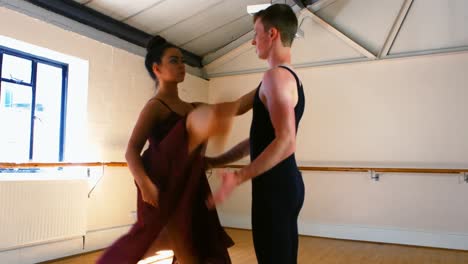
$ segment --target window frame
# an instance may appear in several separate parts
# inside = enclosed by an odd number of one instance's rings
[[[66,122],[67,99],[68,85],[68,76],[69,64],[53,60],[21,51],[13,49],[0,45],[0,98],[1,96],[2,82],[10,83],[30,87],[32,92],[31,109],[31,115],[30,119],[31,125],[30,132],[29,155],[29,160],[32,161],[34,152],[34,128],[36,101],[37,64],[39,63],[59,68],[62,70],[62,79],[60,115],[60,129],[59,133],[60,137],[59,141],[58,158],[59,162],[63,161],[64,157],[65,144]],[[6,55],[17,57],[31,61],[31,76],[30,83],[6,78],[2,78],[3,62],[3,56]]]

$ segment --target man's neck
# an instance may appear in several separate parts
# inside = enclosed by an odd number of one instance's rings
[[[274,68],[279,66],[280,65],[287,65],[291,64],[291,51],[289,47],[283,47],[281,48],[273,49],[269,56],[268,55],[267,61],[269,65],[270,68]]]

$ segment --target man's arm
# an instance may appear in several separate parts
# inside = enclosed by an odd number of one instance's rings
[[[213,209],[215,204],[223,202],[232,192],[238,185],[263,173],[270,169],[295,152],[295,136],[296,132],[295,125],[295,116],[294,109],[297,102],[297,97],[296,82],[289,73],[282,69],[277,69],[269,70],[265,75],[263,81],[263,89],[264,100],[262,100],[267,107],[269,112],[271,121],[275,131],[275,138],[253,162],[240,170],[233,172],[226,171],[221,174],[222,182],[220,187],[208,200],[208,206]]]
[[[262,100],[267,107],[269,112],[271,121],[275,132],[275,138],[267,147],[251,164],[236,172],[238,183],[239,184],[263,173],[270,169],[291,155],[295,152],[296,141],[295,114],[294,109],[297,102],[297,97],[296,82],[289,72],[280,68],[276,68],[265,73],[263,81],[263,90],[261,90],[264,100]]]
[[[246,139],[235,146],[228,151],[218,156],[214,157],[206,157],[206,161],[209,167],[219,167],[223,165],[231,163],[240,159],[248,155],[249,155],[250,149],[249,139]]]

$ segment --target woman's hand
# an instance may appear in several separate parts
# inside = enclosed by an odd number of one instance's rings
[[[155,184],[149,179],[147,179],[142,183],[140,187],[140,191],[142,196],[142,200],[146,203],[154,207],[158,207],[159,205],[159,191]]]

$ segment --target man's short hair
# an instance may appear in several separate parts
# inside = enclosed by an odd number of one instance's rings
[[[280,33],[281,39],[283,46],[287,47],[291,47],[291,46],[296,34],[298,25],[297,17],[289,5],[285,4],[274,4],[265,9],[258,12],[254,15],[254,24],[257,19],[261,19],[261,23],[262,23],[266,31],[273,27],[277,29]]]

